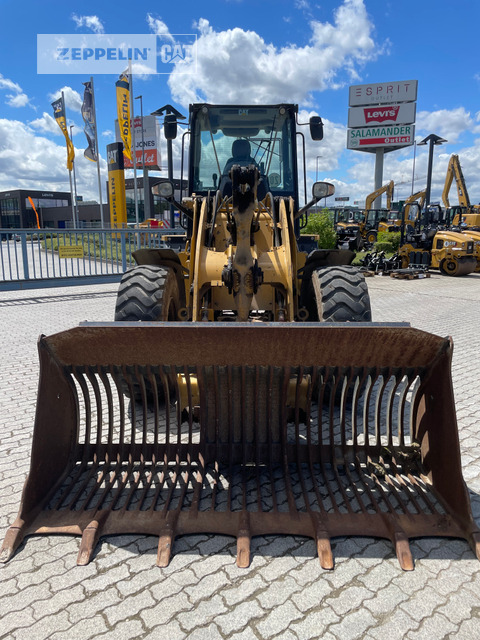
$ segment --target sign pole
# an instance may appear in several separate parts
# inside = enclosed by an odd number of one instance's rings
[[[100,160],[100,156],[98,142],[98,136],[96,118],[95,98],[93,77],[90,77],[90,80],[92,92],[92,103],[93,117],[95,124],[95,146],[97,157],[97,175],[99,195],[101,228],[104,228],[103,204],[102,199],[102,187],[101,183]]]
[[[384,147],[377,147],[375,151],[375,180],[374,191],[382,187],[383,181],[384,154]],[[380,196],[374,201],[374,209],[381,209],[381,205],[382,197]]]

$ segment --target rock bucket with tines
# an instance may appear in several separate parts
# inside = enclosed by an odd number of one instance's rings
[[[336,536],[371,536],[391,539],[403,570],[414,568],[408,539],[422,536],[465,537],[480,559],[480,533],[472,518],[469,497],[462,475],[451,375],[452,341],[402,325],[352,324],[83,323],[80,327],[39,339],[40,377],[30,468],[17,519],[7,531],[0,558],[7,562],[26,535],[58,533],[82,535],[77,564],[88,564],[100,536],[119,534],[147,534],[159,537],[157,565],[167,566],[176,536],[199,533],[231,535],[237,537],[237,565],[249,566],[251,536],[278,534],[307,536],[315,539],[322,568],[334,568],[330,540]]]

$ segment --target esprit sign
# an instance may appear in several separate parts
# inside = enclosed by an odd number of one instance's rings
[[[410,124],[415,122],[416,108],[416,103],[403,103],[405,104],[379,105],[371,106],[353,107],[349,109],[348,118],[348,127],[362,127],[386,124]]]
[[[349,86],[349,106],[358,106],[380,104],[387,104],[403,102],[412,102],[416,100],[418,80],[405,81],[359,85]]]

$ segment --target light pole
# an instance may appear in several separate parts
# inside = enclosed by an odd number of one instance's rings
[[[75,199],[74,208],[76,217],[76,221],[74,221],[74,222],[78,228],[79,226],[79,217],[77,197],[76,175],[75,164],[75,157],[72,162],[73,170],[74,192],[74,201]],[[73,123],[71,126],[70,124],[70,138],[72,142],[72,146],[73,144],[73,136],[72,131],[74,127]]]
[[[438,145],[448,141],[435,134],[431,134],[420,142],[419,141],[418,145],[424,145],[429,144],[429,153],[427,175],[427,182],[424,207],[427,208],[430,203],[431,185],[432,172],[433,156],[433,146]]]
[[[144,197],[144,221],[152,217],[150,211],[150,194],[149,179],[148,170],[145,165],[145,146],[144,131],[143,108],[143,101],[142,94],[134,98],[140,100],[141,122],[142,155],[142,178]]]

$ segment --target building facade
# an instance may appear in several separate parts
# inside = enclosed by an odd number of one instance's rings
[[[60,207],[70,207],[71,213],[71,194],[67,192],[44,191],[28,189],[14,189],[12,190],[0,192],[0,228],[6,229],[13,228],[37,228],[37,218],[29,199],[30,197],[39,216],[39,223],[42,228],[50,226],[45,214],[46,209],[54,209]]]

